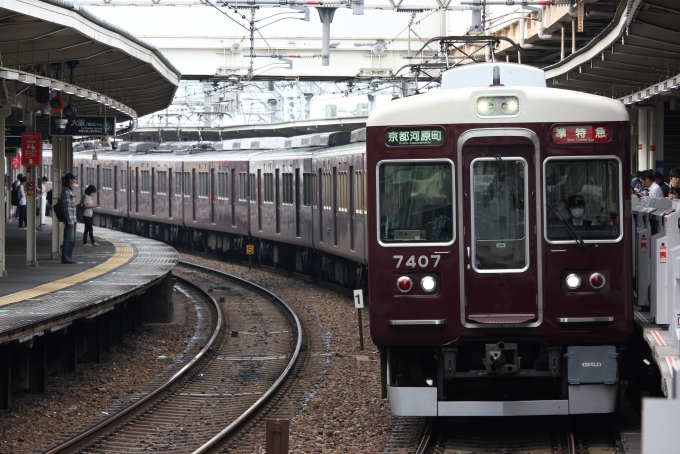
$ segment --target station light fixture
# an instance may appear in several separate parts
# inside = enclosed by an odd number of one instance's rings
[[[581,284],[581,278],[576,274],[571,274],[567,275],[565,282],[566,282],[566,286],[571,290],[575,290],[579,288]]]
[[[400,292],[405,293],[409,292],[412,289],[413,285],[413,281],[407,276],[401,276],[397,281],[397,287]]]

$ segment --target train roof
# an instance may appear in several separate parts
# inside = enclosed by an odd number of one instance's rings
[[[356,142],[345,145],[336,147],[332,147],[327,149],[323,149],[314,154],[314,157],[327,157],[337,155],[341,155],[357,153],[363,153],[366,145],[365,142]]]
[[[554,88],[510,86],[487,86],[473,89],[467,88],[443,90],[399,99],[374,109],[367,122],[367,127],[380,126],[452,124],[464,124],[481,123],[482,117],[477,116],[477,102],[480,97],[492,97],[515,96],[519,99],[520,109],[518,115],[501,115],[484,117],[483,122],[488,124],[582,122],[628,121],[629,117],[625,107],[618,101],[595,95]]]

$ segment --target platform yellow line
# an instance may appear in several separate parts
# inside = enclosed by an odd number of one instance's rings
[[[127,263],[134,256],[134,250],[132,246],[125,242],[119,241],[114,238],[105,235],[97,234],[97,236],[109,241],[114,245],[116,252],[104,262],[92,268],[80,273],[46,284],[31,289],[0,297],[0,307],[13,303],[41,296],[50,293],[55,292],[79,283],[95,278],[115,269]]]

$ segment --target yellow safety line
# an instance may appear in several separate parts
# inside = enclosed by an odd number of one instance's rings
[[[86,271],[46,284],[26,290],[0,297],[0,307],[12,303],[38,297],[43,295],[61,290],[65,288],[97,277],[103,274],[113,270],[127,263],[134,256],[134,250],[132,246],[125,242],[119,241],[114,238],[105,235],[97,234],[97,236],[101,237],[111,242],[115,246],[116,253],[102,263]]]

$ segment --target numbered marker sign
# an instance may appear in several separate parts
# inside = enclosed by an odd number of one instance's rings
[[[363,293],[361,289],[357,290],[353,290],[354,297],[354,304],[356,309],[364,309]]]

